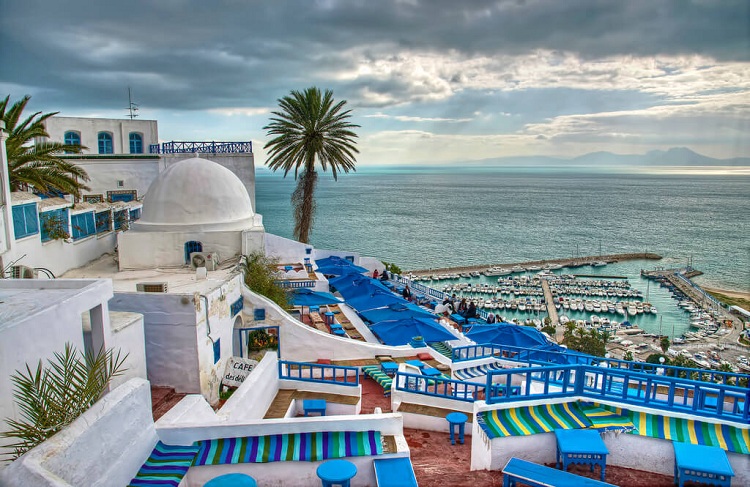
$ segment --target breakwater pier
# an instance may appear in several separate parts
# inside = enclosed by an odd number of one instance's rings
[[[446,274],[470,272],[483,272],[490,268],[496,267],[511,268],[517,266],[526,268],[535,266],[542,267],[549,265],[559,265],[572,268],[593,264],[599,262],[608,263],[630,260],[659,260],[663,257],[654,253],[630,253],[599,255],[580,257],[541,260],[511,263],[500,263],[453,267],[408,270],[404,273],[416,276],[425,276],[435,274]]]

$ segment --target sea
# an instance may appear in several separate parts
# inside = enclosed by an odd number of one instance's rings
[[[600,267],[581,267],[564,273],[624,276],[658,308],[659,314],[643,317],[637,324],[648,331],[679,335],[688,328],[688,317],[666,290],[640,277],[640,269],[693,266],[704,274],[694,279],[697,284],[729,290],[750,291],[750,172],[736,169],[723,171],[670,168],[598,168],[478,166],[467,165],[417,166],[360,166],[356,172],[340,175],[337,182],[327,173],[320,173],[316,196],[316,210],[311,242],[316,248],[346,250],[394,263],[404,270],[499,264],[582,256],[651,251],[664,257],[658,261],[627,261]],[[256,208],[268,232],[292,239],[293,219],[290,198],[296,183],[292,174],[286,177],[261,166],[256,168]],[[492,283],[494,279],[482,277],[473,281]],[[432,286],[440,289],[448,280]]]

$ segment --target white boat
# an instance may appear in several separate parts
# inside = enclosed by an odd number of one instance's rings
[[[606,266],[607,264],[606,262],[602,261],[596,261],[592,263],[591,266],[596,267]]]
[[[533,272],[541,271],[543,269],[539,266],[533,265],[526,268],[526,271]]]
[[[518,265],[511,267],[511,272],[514,273],[522,273],[526,271],[526,269]]]

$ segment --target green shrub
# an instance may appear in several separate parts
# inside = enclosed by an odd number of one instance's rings
[[[242,265],[244,276],[244,280],[249,289],[270,299],[282,308],[288,308],[288,300],[286,291],[277,281],[276,275],[278,271],[278,260],[267,257],[262,252],[256,252],[246,256]]]

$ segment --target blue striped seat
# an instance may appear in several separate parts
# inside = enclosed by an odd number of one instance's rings
[[[377,382],[384,390],[384,395],[389,396],[391,392],[391,388],[393,380],[393,378],[384,373],[379,366],[371,365],[373,366],[363,366],[361,369],[363,373]]]
[[[458,380],[466,380],[478,377],[485,375],[489,372],[495,370],[503,369],[505,367],[498,362],[495,362],[490,364],[486,364],[474,367],[470,367],[465,369],[453,371],[453,376]]]
[[[145,487],[156,486],[177,487],[187,472],[199,450],[199,446],[195,444],[191,446],[171,446],[158,442],[151,454],[134,478],[129,482],[128,487]]]

